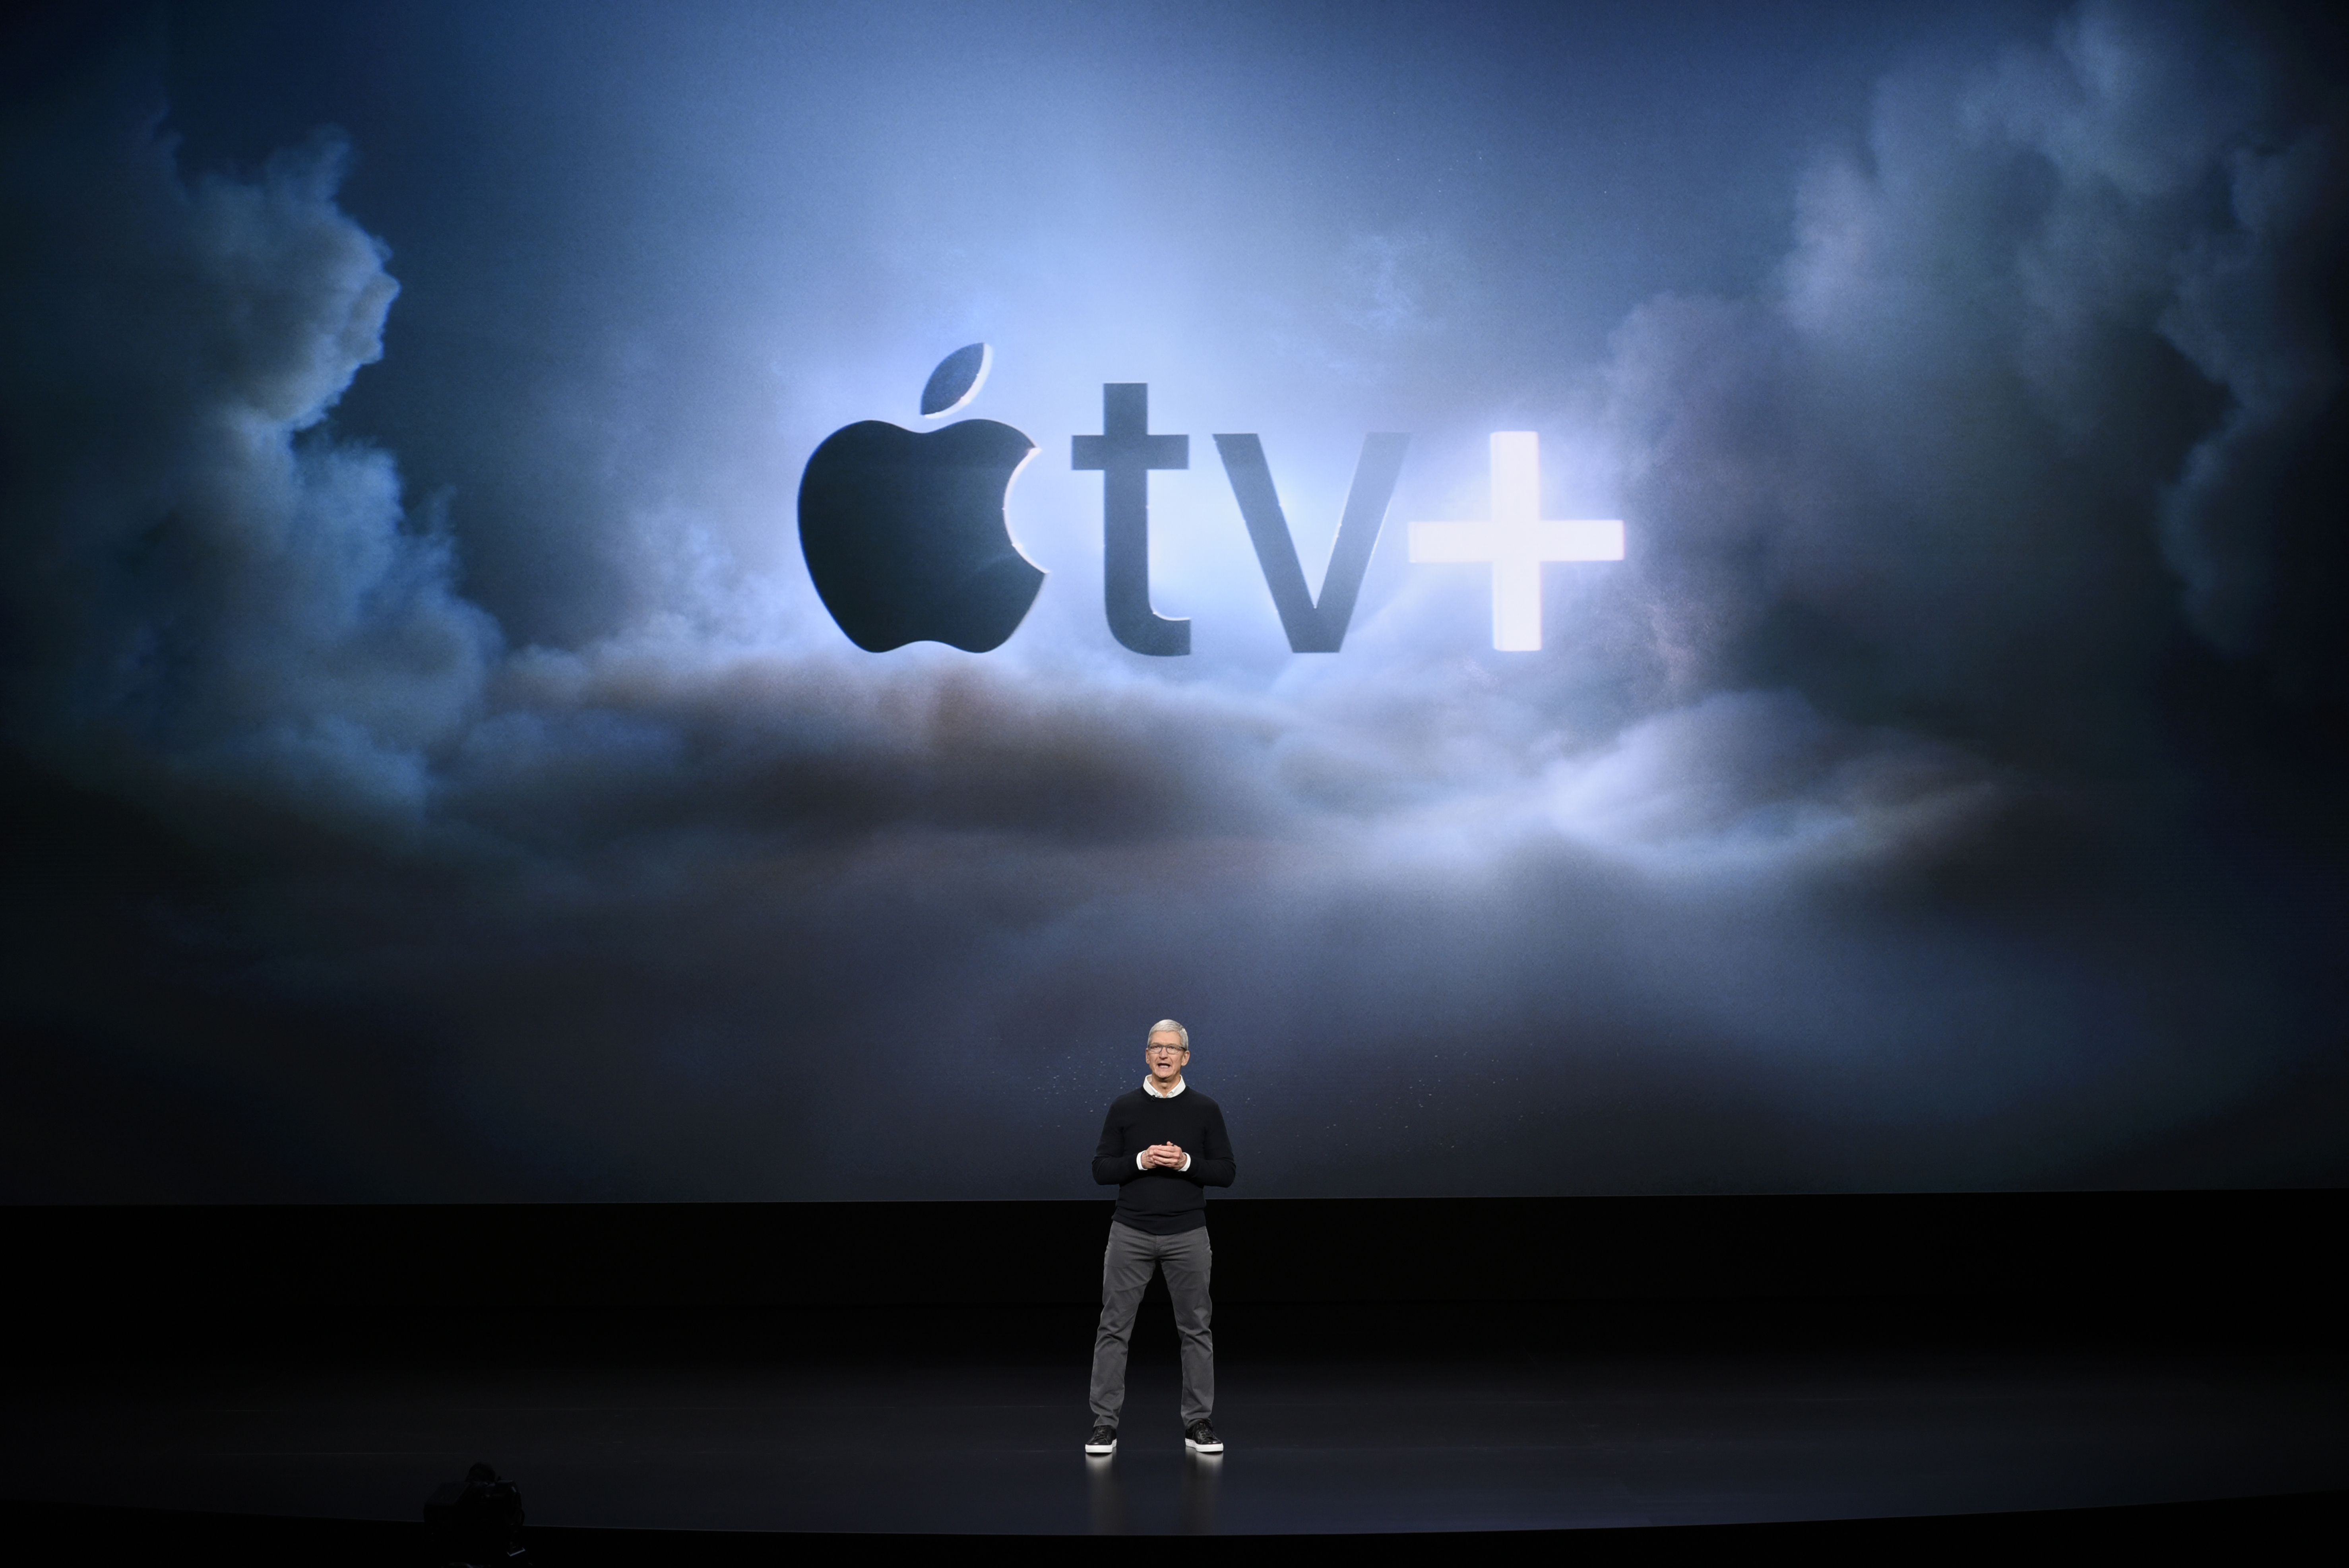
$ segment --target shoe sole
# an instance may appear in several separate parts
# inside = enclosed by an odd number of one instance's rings
[[[1203,1444],[1186,1438],[1185,1446],[1190,1451],[1206,1454],[1222,1454],[1226,1446],[1220,1441],[1208,1444]]]
[[[1093,1457],[1102,1457],[1113,1454],[1117,1444],[1113,1439],[1106,1445],[1099,1445],[1089,1442],[1084,1447],[1085,1454]]]

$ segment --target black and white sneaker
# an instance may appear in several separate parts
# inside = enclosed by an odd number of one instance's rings
[[[1087,1456],[1108,1456],[1114,1452],[1117,1440],[1115,1427],[1103,1424],[1095,1426],[1084,1445]]]
[[[1226,1447],[1207,1419],[1194,1421],[1186,1429],[1185,1445],[1187,1450],[1203,1454],[1222,1454]]]

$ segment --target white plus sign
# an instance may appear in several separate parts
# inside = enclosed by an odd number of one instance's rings
[[[1542,564],[1548,562],[1619,561],[1624,558],[1624,524],[1619,521],[1540,521],[1538,438],[1534,432],[1498,432],[1491,435],[1491,521],[1413,521],[1409,526],[1409,557],[1414,562],[1489,562],[1492,570],[1494,646],[1503,651],[1537,651],[1542,647]]]

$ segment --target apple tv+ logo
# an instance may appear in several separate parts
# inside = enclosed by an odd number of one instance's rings
[[[853,424],[828,436],[808,460],[798,496],[802,547],[813,583],[837,624],[856,645],[878,653],[926,639],[977,653],[999,647],[1024,618],[1047,575],[1018,552],[1003,511],[1010,482],[1037,448],[1022,431],[995,421],[971,418],[920,434],[877,419]],[[1366,436],[1319,594],[1310,594],[1258,436],[1237,433],[1213,437],[1290,647],[1299,654],[1340,651],[1410,441],[1402,433]],[[1621,560],[1622,523],[1540,520],[1537,438],[1528,431],[1494,435],[1492,522],[1413,523],[1413,562],[1486,564],[1494,574],[1495,647],[1527,651],[1540,648],[1540,568],[1547,562]],[[1190,622],[1158,616],[1151,603],[1148,573],[1148,475],[1189,467],[1189,437],[1149,432],[1147,384],[1104,384],[1102,434],[1073,437],[1071,468],[1103,475],[1104,610],[1112,635],[1134,653],[1168,657],[1190,653]],[[971,344],[947,356],[933,372],[920,399],[923,418],[941,418],[975,397],[992,361],[988,345]]]

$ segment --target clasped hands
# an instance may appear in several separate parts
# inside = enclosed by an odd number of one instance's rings
[[[1185,1151],[1177,1144],[1168,1142],[1151,1146],[1144,1150],[1143,1156],[1145,1168],[1180,1169],[1187,1158]]]

